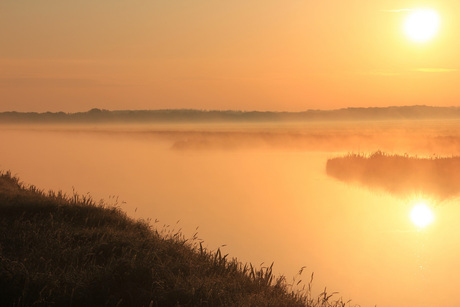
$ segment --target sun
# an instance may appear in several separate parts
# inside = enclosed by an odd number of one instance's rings
[[[412,221],[417,227],[422,228],[423,228],[427,226],[433,222],[434,218],[433,212],[431,210],[425,203],[417,203],[412,209],[410,215]]]
[[[439,30],[440,20],[438,13],[434,10],[430,9],[417,9],[411,11],[405,21],[404,28],[405,34],[412,40],[416,42],[425,42],[429,40],[435,36]]]

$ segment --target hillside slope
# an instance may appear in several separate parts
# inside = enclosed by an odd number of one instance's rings
[[[25,187],[7,172],[0,175],[0,306],[11,306],[53,305],[62,306],[259,306],[343,306],[343,302],[330,302],[326,292],[313,300],[308,294],[290,291],[283,278],[274,279],[271,267],[256,270],[250,265],[243,265],[235,259],[230,260],[219,251],[213,253],[205,250],[196,242],[184,240],[180,234],[162,235],[152,228],[145,222],[132,220],[117,208],[95,204],[90,198],[77,196],[67,197],[59,193],[44,193],[33,186]]]

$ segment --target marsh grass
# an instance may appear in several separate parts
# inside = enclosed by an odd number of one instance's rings
[[[242,264],[235,258],[231,259],[219,249],[212,251],[205,249],[195,236],[188,241],[179,232],[157,231],[146,221],[131,219],[117,207],[94,202],[91,197],[50,192],[46,193],[33,186],[25,186],[7,172],[0,175],[0,306],[249,306],[345,306],[349,304],[324,291],[318,296],[312,296],[311,281],[302,288],[298,286],[303,269],[299,273],[299,281],[289,284],[283,276],[276,277],[273,272],[273,264],[256,268],[251,264]]]
[[[443,157],[439,156],[422,157],[406,155],[389,154],[381,151],[378,151],[371,154],[359,154],[351,153],[342,157],[331,158],[327,162],[326,169],[327,175],[346,182],[358,182],[366,186],[374,188],[381,188],[391,193],[399,195],[416,195],[418,194],[429,195],[436,199],[443,200],[460,194],[460,156]]]

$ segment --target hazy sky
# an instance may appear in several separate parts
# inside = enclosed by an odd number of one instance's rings
[[[322,1],[292,0],[76,0],[0,0],[0,111],[85,111],[94,107],[110,109],[143,109],[178,108],[298,111],[308,109],[328,109],[352,106],[377,106],[422,104],[446,106],[457,105],[460,97],[458,86],[460,62],[459,32],[460,28],[460,1],[426,1],[326,0]],[[424,43],[413,43],[403,33],[403,23],[411,8],[430,7],[437,10],[441,18],[440,30],[436,38]]]

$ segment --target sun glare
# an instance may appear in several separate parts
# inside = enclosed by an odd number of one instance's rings
[[[415,205],[411,211],[410,216],[412,221],[417,227],[422,228],[426,227],[427,226],[433,222],[434,218],[434,216],[431,210],[426,204],[422,203],[419,203]]]
[[[404,30],[407,36],[412,40],[416,42],[425,42],[429,40],[434,37],[437,33],[439,28],[440,20],[438,13],[436,11],[429,9],[418,9],[412,11],[407,18],[404,25]]]

